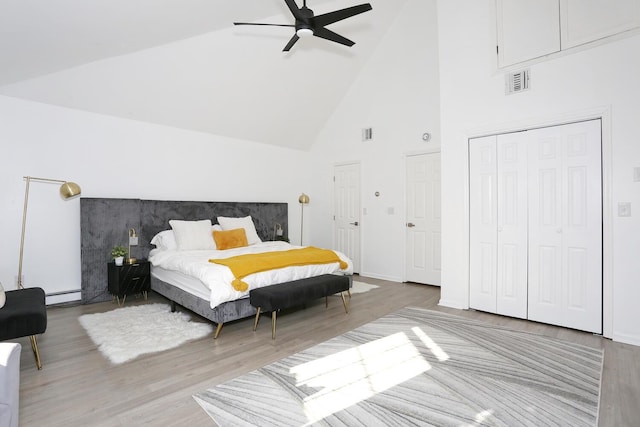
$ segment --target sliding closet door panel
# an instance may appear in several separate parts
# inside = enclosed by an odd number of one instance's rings
[[[529,132],[529,225],[529,319],[594,332],[601,333],[602,293],[602,233],[601,154],[600,120],[540,129]]]
[[[530,319],[550,323],[558,324],[557,319],[562,318],[562,271],[561,266],[562,244],[562,205],[561,201],[562,149],[562,140],[557,134],[557,130],[549,131],[544,129],[527,132],[529,152],[529,244],[530,252],[529,265],[528,310]]]
[[[470,175],[470,308],[496,313],[497,238],[497,187],[496,164],[496,136],[485,137],[473,139],[469,145]]]
[[[497,301],[497,313],[522,318],[527,318],[527,160],[527,149],[522,132],[497,136],[497,186],[498,190],[497,201],[497,287],[496,291]]]
[[[565,289],[563,295],[566,313],[566,326],[598,333],[602,333],[602,223],[601,128],[599,119],[570,126],[566,138],[565,179],[566,183],[564,190],[567,195],[564,208],[566,213],[564,232],[565,243],[563,257]]]

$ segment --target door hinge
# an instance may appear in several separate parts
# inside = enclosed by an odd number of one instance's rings
[[[496,52],[499,56],[499,45],[496,45]]]

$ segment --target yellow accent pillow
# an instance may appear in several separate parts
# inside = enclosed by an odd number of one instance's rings
[[[220,231],[214,230],[212,233],[218,250],[222,250],[248,246],[247,236],[244,228],[231,229],[233,230]]]

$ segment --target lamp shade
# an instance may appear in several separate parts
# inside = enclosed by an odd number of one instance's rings
[[[65,182],[61,185],[60,190],[60,192],[61,196],[65,199],[69,199],[73,197],[77,196],[81,194],[81,189],[79,185],[73,182]]]
[[[302,193],[299,197],[299,203],[304,204],[308,204],[310,200],[309,196],[304,193]]]

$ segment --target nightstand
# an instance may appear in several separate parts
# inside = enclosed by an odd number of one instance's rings
[[[108,263],[108,287],[109,293],[117,299],[118,305],[124,305],[127,295],[138,294],[143,294],[144,298],[147,299],[147,293],[150,289],[150,262],[146,260],[137,260],[135,263],[116,266],[113,261]]]

